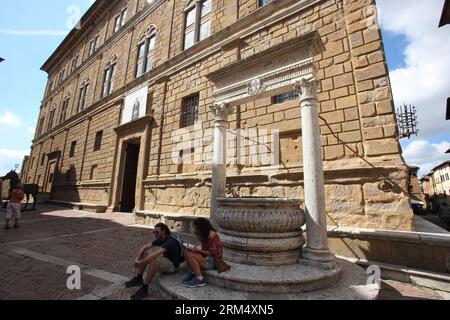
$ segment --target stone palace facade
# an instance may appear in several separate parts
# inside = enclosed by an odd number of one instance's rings
[[[320,108],[320,126],[325,176],[326,206],[329,225],[355,227],[411,230],[413,217],[408,190],[409,173],[401,153],[388,73],[374,0],[176,0],[97,0],[42,68],[49,76],[30,156],[24,162],[22,177],[26,182],[39,184],[43,192],[50,194],[53,201],[94,207],[98,211],[143,212],[192,216],[207,216],[210,212],[211,183],[214,116],[210,109],[218,95],[237,94],[238,89],[256,93],[265,89],[267,77],[283,77],[277,70],[288,72],[291,64],[299,65],[308,59],[314,62]],[[303,198],[302,133],[298,95],[293,84],[291,89],[250,101],[236,107],[229,117],[227,176],[229,196],[263,196]],[[232,67],[237,61],[251,63],[258,56],[270,57],[256,69],[261,75],[249,78],[244,70]],[[309,52],[299,49],[306,40],[314,44]],[[232,85],[225,85],[221,74],[232,80]]]

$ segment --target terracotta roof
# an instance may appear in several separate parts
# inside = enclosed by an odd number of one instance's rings
[[[445,161],[432,169],[431,171],[433,172],[437,169],[446,165],[450,165],[450,160],[446,160],[448,161]]]

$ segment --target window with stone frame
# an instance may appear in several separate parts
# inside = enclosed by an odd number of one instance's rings
[[[103,135],[103,131],[100,131],[96,133],[94,144],[94,148],[93,151],[95,152],[100,150],[102,145]]]
[[[273,100],[273,104],[277,104],[284,103],[286,102],[299,100],[300,96],[300,95],[299,91],[291,91],[293,92],[289,92],[277,95],[272,98]]]
[[[99,35],[97,35],[90,41],[89,46],[89,51],[88,55],[91,56],[94,54],[97,49],[98,42],[99,38]]]
[[[127,8],[125,8],[120,11],[120,12],[115,18],[115,23],[114,32],[116,32],[118,31],[125,25],[127,16]]]
[[[78,66],[79,54],[78,54],[72,59],[70,72],[72,73],[77,67]]]
[[[185,50],[193,46],[194,44],[207,38],[211,35],[211,18],[212,0],[196,0],[188,3],[185,10],[184,25],[184,32],[183,49]]]
[[[45,162],[46,155],[45,151],[42,155],[41,159],[40,166],[43,166]]]
[[[270,3],[274,1],[275,0],[258,0],[259,4],[259,7],[262,7],[269,4]]]
[[[51,110],[49,118],[47,127],[47,131],[50,131],[53,127],[54,118],[56,110],[54,109],[52,110]]]
[[[78,112],[80,112],[84,111],[86,104],[86,96],[88,95],[89,91],[89,79],[85,80],[81,88],[80,89],[78,105]]]
[[[183,99],[182,106],[181,123],[180,125],[182,128],[187,127],[194,125],[197,121],[198,120],[199,108],[199,94],[197,94]]]
[[[105,97],[112,93],[114,88],[114,77],[116,73],[116,63],[114,62],[115,63],[110,63],[106,69],[104,71],[103,84],[102,97]]]
[[[50,95],[53,90],[53,88],[54,80],[52,79],[50,80],[49,80],[47,89],[47,93],[46,96]]]
[[[64,68],[59,74],[58,79],[58,84],[59,86],[62,82],[64,78],[65,70]]]
[[[68,96],[63,100],[61,108],[61,112],[59,122],[59,124],[63,123],[66,120],[68,107],[69,107],[70,97],[71,96]]]
[[[41,135],[43,134],[44,126],[46,118],[45,116],[41,118],[39,125],[38,134]]]
[[[73,158],[75,156],[76,146],[77,142],[75,141],[74,140],[71,144],[69,154],[69,158]]]
[[[155,35],[154,31],[150,31],[148,36],[146,35],[141,41],[138,46],[137,54],[136,73],[136,78],[137,78],[148,72],[152,70],[153,66],[155,46],[156,35]]]
[[[98,165],[94,165],[91,167],[90,176],[90,180],[96,180],[97,178],[98,169]]]

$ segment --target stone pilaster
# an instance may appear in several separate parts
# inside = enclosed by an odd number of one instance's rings
[[[210,218],[213,225],[217,228],[216,212],[217,210],[217,199],[226,196],[226,177],[227,141],[228,117],[232,112],[233,108],[224,103],[222,104],[216,104],[210,107],[211,112],[213,112],[215,116],[214,136],[213,155],[212,181],[211,192],[211,203]]]
[[[316,91],[316,80],[308,81],[304,79],[295,85],[296,89],[300,91],[300,103],[302,119],[304,180],[306,222],[307,234],[307,243],[303,253],[303,263],[309,265],[327,269],[332,269],[336,267],[335,257],[331,253],[328,246],[326,213],[325,206],[325,193],[324,184],[323,161],[322,157],[319,121],[319,106]]]

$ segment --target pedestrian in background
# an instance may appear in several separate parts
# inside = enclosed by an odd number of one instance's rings
[[[14,229],[20,228],[21,208],[21,203],[25,197],[24,192],[24,188],[23,184],[19,184],[12,189],[10,199],[7,208],[6,216],[5,225],[4,229],[7,230],[11,229],[9,225],[11,219],[14,218]]]

